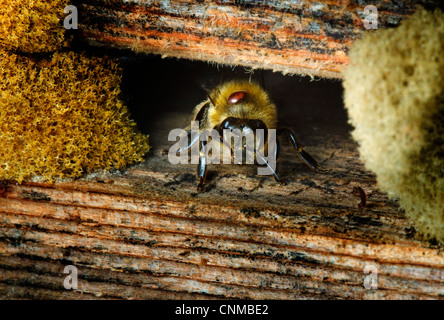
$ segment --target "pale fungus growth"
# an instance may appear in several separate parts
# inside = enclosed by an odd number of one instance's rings
[[[354,43],[349,53],[351,63],[344,72],[344,98],[350,121],[354,128],[352,135],[359,145],[359,150],[366,167],[377,175],[378,185],[393,198],[398,198],[408,217],[412,219],[417,230],[427,239],[444,243],[444,13],[439,10],[432,12],[421,10],[402,22],[399,27],[391,29],[382,29],[364,34],[363,38]]]

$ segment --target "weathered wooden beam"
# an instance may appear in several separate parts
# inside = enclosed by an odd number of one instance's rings
[[[93,174],[80,180],[54,183],[28,182],[21,185],[4,183],[0,199],[0,295],[4,298],[86,299],[107,298],[140,299],[204,299],[217,298],[291,299],[440,299],[444,293],[444,252],[414,238],[412,226],[394,202],[378,190],[374,176],[365,170],[359,161],[356,146],[348,135],[325,129],[304,139],[309,151],[332,172],[313,175],[301,163],[292,160],[291,147],[283,147],[282,167],[287,168],[285,187],[276,183],[272,178],[254,175],[254,167],[224,166],[210,168],[210,180],[204,193],[196,193],[195,165],[171,165],[161,151],[170,145],[165,138],[168,131],[186,119],[185,114],[169,114],[157,118],[153,136],[153,151],[147,162],[122,172]],[[67,264],[78,268],[78,290],[66,290],[63,285],[66,275],[62,271]],[[377,290],[364,287],[365,271],[369,266],[378,272]],[[367,202],[364,208],[359,207],[360,198],[353,195],[355,185],[366,191]]]
[[[414,12],[417,5],[425,2],[416,0],[398,1],[375,0],[369,1],[339,0],[317,1],[308,0],[286,1],[264,1],[260,0],[238,1],[194,1],[186,0],[164,1],[148,1],[144,0],[122,1],[93,0],[79,4],[80,17],[79,22],[81,35],[89,44],[120,48],[130,48],[138,52],[152,53],[173,57],[205,61],[216,63],[274,70],[287,74],[304,74],[332,78],[341,78],[341,68],[348,63],[347,52],[353,41],[366,31],[363,25],[368,13],[364,11],[367,4],[377,7],[378,28],[393,27]]]

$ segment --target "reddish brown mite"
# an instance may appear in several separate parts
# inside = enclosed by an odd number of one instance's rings
[[[229,104],[235,104],[237,103],[245,97],[247,93],[244,91],[238,91],[233,93],[232,93],[227,100]]]
[[[358,205],[359,208],[364,208],[366,206],[366,202],[367,198],[365,193],[363,189],[361,187],[357,186],[356,188],[356,185],[353,189],[353,193],[358,196],[360,197],[361,201]]]
[[[209,93],[208,98],[196,106],[193,113],[193,119],[198,122],[200,132],[207,130],[214,130],[218,133],[218,137],[213,137],[233,151],[229,142],[224,141],[223,130],[233,131],[238,130],[242,135],[247,132],[253,132],[254,135],[257,130],[264,130],[265,137],[270,130],[276,130],[276,136],[288,139],[295,149],[300,159],[312,170],[318,172],[319,168],[317,163],[303,148],[294,132],[287,128],[277,128],[277,109],[270,99],[267,93],[258,85],[247,80],[233,80],[222,84],[215,88]],[[204,190],[204,184],[206,180],[208,163],[206,152],[207,152],[207,141],[198,139],[200,135],[193,139],[192,134],[193,129],[188,129],[187,136],[188,143],[185,148],[181,148],[176,152],[181,152],[190,149],[195,143],[199,143],[199,160],[197,170],[197,175],[199,182],[196,190],[200,191]],[[276,181],[283,183],[277,172],[277,162],[273,169],[267,162],[266,164]],[[274,160],[279,158],[280,143],[278,138],[275,142],[274,155]],[[259,152],[254,148],[255,155],[261,156]],[[243,148],[243,152],[247,150]]]

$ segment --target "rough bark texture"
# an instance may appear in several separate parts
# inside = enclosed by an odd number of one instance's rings
[[[94,0],[79,4],[79,23],[81,34],[90,44],[110,47],[129,48],[139,52],[160,54],[166,56],[206,61],[219,64],[239,65],[255,69],[260,68],[294,74],[300,74],[333,78],[341,78],[341,68],[348,63],[347,51],[350,46],[363,32],[372,32],[364,28],[364,20],[369,16],[364,7],[371,4],[378,9],[378,28],[394,27],[402,20],[414,12],[418,4],[428,3],[432,8],[436,2],[415,0],[401,1],[354,1],[350,0],[316,1],[303,0],[293,1],[192,1],[185,0],[169,1],[150,1],[136,0],[127,2],[121,1]]]

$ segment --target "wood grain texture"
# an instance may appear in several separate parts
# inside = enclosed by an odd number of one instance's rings
[[[130,167],[123,171],[97,172],[74,181],[42,182],[37,178],[20,185],[10,181],[0,182],[0,298],[5,299],[346,299],[442,299],[444,292],[444,253],[432,244],[420,241],[416,236],[414,227],[397,205],[378,189],[374,175],[365,169],[360,160],[356,144],[351,139],[339,81],[311,81],[307,78],[285,77],[265,70],[260,78],[278,108],[281,126],[293,128],[306,149],[328,172],[312,173],[298,158],[290,145],[283,142],[279,168],[286,185],[277,184],[272,177],[258,176],[254,166],[210,165],[205,192],[197,193],[196,164],[171,165],[165,152],[174,143],[167,140],[170,129],[187,127],[194,106],[206,97],[199,94],[198,84],[216,82],[223,78],[245,75],[244,70],[221,70],[201,64],[150,57],[126,57],[123,88],[138,125],[149,129],[151,150],[144,163]],[[78,290],[66,290],[63,285],[66,275],[62,272],[68,264],[78,268]],[[365,268],[375,266],[378,272],[378,289],[364,288]],[[366,193],[366,206],[360,208],[361,198],[353,193],[358,186]]]
[[[256,176],[254,166],[211,166],[209,183],[204,193],[196,193],[195,165],[171,165],[161,151],[171,144],[165,139],[170,129],[185,122],[186,114],[169,113],[158,119],[152,142],[154,150],[145,163],[129,168],[124,172],[96,173],[79,180],[53,183],[29,182],[19,185],[5,182],[0,202],[0,294],[2,298],[61,299],[216,299],[220,298],[281,299],[440,299],[444,293],[444,253],[431,245],[415,240],[413,229],[395,203],[377,189],[374,176],[365,170],[358,158],[356,147],[347,134],[339,130],[326,136],[324,131],[305,136],[306,149],[320,161],[330,172],[315,175],[295,158],[289,145],[283,147],[282,165],[286,174],[286,186],[279,185],[272,178]],[[65,290],[63,269],[67,264],[78,267],[79,285],[78,290]],[[370,265],[378,269],[378,289],[364,288],[365,268]],[[360,199],[352,194],[355,186],[361,187],[368,196],[366,207],[359,208]]]
[[[186,0],[164,1],[147,1],[143,0],[121,1],[94,0],[79,3],[80,20],[79,25],[81,35],[88,43],[99,46],[127,48],[140,52],[160,54],[164,57],[174,57],[205,61],[218,64],[242,66],[254,69],[269,69],[287,74],[299,74],[332,78],[341,78],[341,70],[348,62],[347,52],[351,44],[365,32],[372,32],[364,28],[365,10],[366,5],[374,5],[378,10],[378,28],[394,27],[403,19],[413,13],[419,4],[435,2],[414,0],[402,1],[388,0],[365,1],[343,0],[313,1],[309,0],[287,1],[192,1]]]

